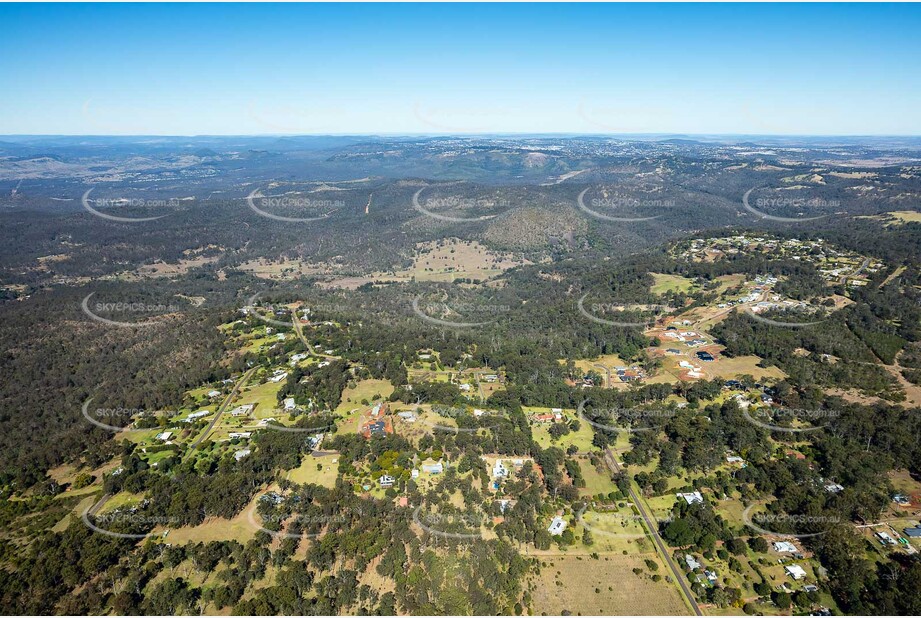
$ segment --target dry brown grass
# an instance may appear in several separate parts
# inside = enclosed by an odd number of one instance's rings
[[[644,562],[645,556],[606,555],[597,560],[586,557],[567,556],[544,559],[548,563],[542,570],[535,582],[536,588],[532,593],[534,601],[533,609],[536,614],[560,615],[565,610],[574,615],[685,615],[688,611],[673,583],[652,581]],[[642,568],[644,573],[640,575],[633,574],[632,568]],[[659,574],[665,573],[664,565],[660,565]]]

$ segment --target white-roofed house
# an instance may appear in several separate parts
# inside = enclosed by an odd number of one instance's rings
[[[442,462],[438,462],[422,464],[422,470],[429,474],[441,474],[444,469]]]
[[[785,541],[776,541],[773,544],[773,549],[779,553],[797,553],[798,549],[792,543]]]
[[[567,528],[567,522],[561,517],[557,516],[553,518],[553,520],[548,528],[548,532],[553,536],[557,536],[561,534]]]
[[[245,404],[238,406],[231,411],[231,416],[236,417],[242,416],[246,416],[250,415],[253,411],[255,404]]]
[[[689,505],[701,503],[703,502],[703,498],[702,494],[698,490],[693,492],[685,493],[677,493],[676,497],[680,499],[684,499]]]

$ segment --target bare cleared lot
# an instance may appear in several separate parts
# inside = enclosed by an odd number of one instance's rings
[[[555,557],[546,560],[548,566],[542,566],[540,576],[534,581],[536,588],[532,593],[537,614],[559,615],[567,612],[573,615],[681,615],[689,612],[673,584],[667,583],[664,578],[658,582],[653,581],[642,556],[602,556],[597,560],[587,557]],[[634,574],[633,568],[641,568],[644,572],[639,575]]]

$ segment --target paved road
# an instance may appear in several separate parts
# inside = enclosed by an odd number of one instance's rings
[[[613,384],[611,374],[611,369],[603,364],[597,363],[592,366],[602,369],[606,375],[606,387],[613,388]]]
[[[248,370],[234,386],[233,390],[222,403],[216,412],[215,416],[204,432],[191,446],[191,448],[197,447],[211,432],[223,413],[232,401],[256,370],[257,368],[255,367]]]
[[[96,514],[112,496],[112,494],[103,494],[99,500],[86,510],[85,515],[88,516],[95,516]]]
[[[684,574],[675,564],[666,546],[658,533],[658,528],[648,513],[643,503],[631,485],[629,489],[630,498],[636,506],[665,562],[671,570],[673,579],[677,582],[687,601],[697,616],[703,615],[688,585]],[[615,456],[609,448],[605,448],[605,460],[612,472],[621,472]]]
[[[853,276],[857,276],[861,274],[866,269],[869,264],[870,260],[869,258],[865,258],[859,267],[853,274]]]
[[[292,311],[292,324],[297,336],[305,347],[309,355],[314,356],[321,357],[327,360],[337,360],[342,358],[338,356],[316,353],[303,334],[302,325],[296,314],[296,311]]]
[[[312,356],[316,355],[312,347],[306,339],[303,333],[301,324],[299,319],[297,318],[296,311],[292,311],[292,325],[297,336],[305,347],[308,355]]]
[[[847,284],[848,279],[856,277],[862,274],[863,270],[869,265],[870,259],[866,257],[861,264],[852,274],[848,275],[843,275],[839,278],[838,283],[841,284]]]

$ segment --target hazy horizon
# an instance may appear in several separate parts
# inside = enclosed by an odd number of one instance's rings
[[[499,137],[522,138],[589,138],[593,137],[608,138],[766,138],[774,139],[787,138],[811,139],[816,138],[869,139],[892,138],[921,138],[921,133],[888,134],[880,133],[853,134],[835,133],[822,134],[770,133],[707,133],[673,132],[600,133],[584,132],[520,132],[449,133],[445,132],[389,132],[293,133],[193,133],[186,134],[156,133],[139,134],[97,133],[0,133],[0,138],[121,138],[125,139],[140,138],[155,139],[178,138],[186,139],[213,138],[265,138],[378,137],[391,139],[403,137],[412,138],[494,138]]]

